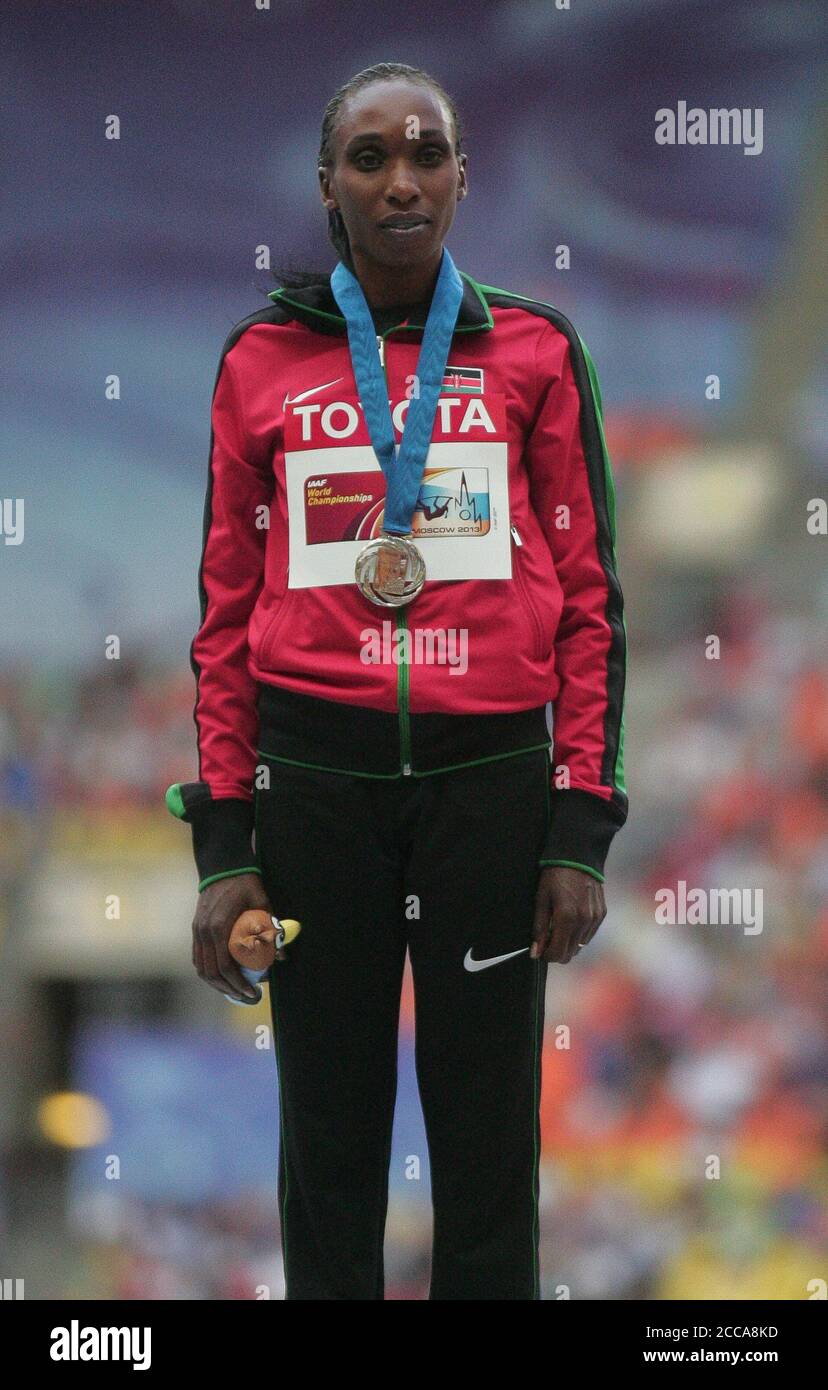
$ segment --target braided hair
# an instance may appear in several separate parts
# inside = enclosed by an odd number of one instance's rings
[[[454,131],[454,151],[457,156],[461,155],[463,134],[459,117],[454,103],[439,81],[422,69],[400,63],[377,63],[354,75],[336,91],[326,106],[323,117],[318,162],[319,166],[330,167],[334,162],[334,134],[339,113],[345,101],[353,94],[373,82],[403,78],[430,87],[445,104],[450,114]],[[337,253],[337,257],[355,273],[347,231],[340,209],[328,209],[328,236]],[[314,284],[329,284],[331,272],[292,268],[285,266],[272,272],[278,283],[285,288],[299,288]]]

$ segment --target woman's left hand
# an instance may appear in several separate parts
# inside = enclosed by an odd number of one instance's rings
[[[540,873],[536,896],[533,932],[534,943],[530,951],[530,957],[566,964],[591,940],[607,913],[602,883],[584,871],[566,866],[546,866]]]

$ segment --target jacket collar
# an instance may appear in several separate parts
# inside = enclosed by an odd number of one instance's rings
[[[346,334],[346,323],[328,283],[320,283],[300,288],[278,289],[269,293],[268,298],[283,307],[290,315],[317,331]],[[455,332],[491,329],[495,324],[481,288],[466,272],[460,271],[464,286]],[[415,316],[414,321],[400,326],[412,330],[424,331],[426,325]]]

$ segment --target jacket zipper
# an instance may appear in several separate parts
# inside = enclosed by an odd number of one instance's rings
[[[398,703],[400,734],[400,747],[402,775],[408,775],[412,774],[409,711],[409,679],[408,660],[402,660],[398,666]],[[408,630],[405,609],[401,608],[399,612],[397,632]]]
[[[402,775],[412,775],[409,711],[409,678],[408,663],[405,659],[398,664],[397,689],[401,766]],[[404,607],[397,612],[397,639],[399,644],[402,634],[407,631],[407,622]],[[387,384],[387,374],[385,360],[385,346],[384,335],[377,334],[377,340],[380,361]]]
[[[523,577],[521,565],[514,564],[513,571],[517,579],[524,603],[530,615],[535,633],[536,645],[536,659],[541,660],[543,653],[543,634],[539,618],[530,600]],[[511,525],[510,530],[513,541],[517,548],[523,548],[523,542],[515,526]]]

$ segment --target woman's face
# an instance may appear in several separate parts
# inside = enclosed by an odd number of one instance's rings
[[[333,137],[335,159],[334,166],[320,169],[320,184],[325,207],[340,209],[353,252],[386,267],[420,264],[439,258],[445,238],[453,222],[457,201],[466,195],[465,155],[455,156],[451,116],[431,88],[403,79],[376,81],[358,91],[343,103]],[[384,225],[388,218],[413,222],[410,231]]]

